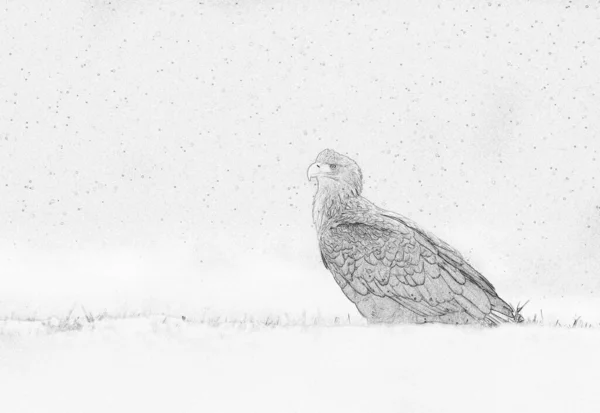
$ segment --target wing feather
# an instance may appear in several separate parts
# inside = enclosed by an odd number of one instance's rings
[[[351,288],[363,296],[370,293],[380,297],[389,297],[405,308],[422,317],[441,317],[455,313],[464,312],[483,322],[496,323],[499,318],[495,313],[500,313],[507,317],[513,317],[513,308],[498,297],[491,283],[466,262],[462,256],[446,243],[419,228],[409,220],[401,216],[385,211],[385,213],[372,213],[368,216],[356,217],[337,224],[324,233],[321,251],[324,263],[329,268],[334,266]]]

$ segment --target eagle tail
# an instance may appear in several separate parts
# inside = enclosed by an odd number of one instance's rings
[[[489,297],[492,304],[492,310],[486,317],[486,321],[491,325],[498,325],[508,323],[521,323],[524,321],[524,317],[520,313],[523,308],[527,303],[522,305],[518,305],[516,310],[510,305],[498,297]]]

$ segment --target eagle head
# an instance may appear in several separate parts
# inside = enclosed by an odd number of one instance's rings
[[[307,173],[309,180],[313,179],[317,179],[319,186],[333,186],[344,191],[348,191],[357,196],[361,194],[362,190],[362,173],[356,162],[348,157],[338,153],[330,149],[326,149],[319,153],[314,163],[309,166]]]

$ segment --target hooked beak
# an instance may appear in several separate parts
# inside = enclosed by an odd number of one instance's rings
[[[309,181],[314,178],[315,178],[324,173],[323,169],[324,165],[319,163],[314,162],[316,163],[311,164],[308,169],[307,172],[307,176]]]

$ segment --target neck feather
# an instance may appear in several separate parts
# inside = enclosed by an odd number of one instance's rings
[[[358,192],[347,186],[342,185],[335,181],[330,179],[323,179],[318,181],[318,188],[315,194],[313,202],[313,221],[319,234],[325,229],[327,223],[336,217],[344,208],[347,200],[358,195]]]

